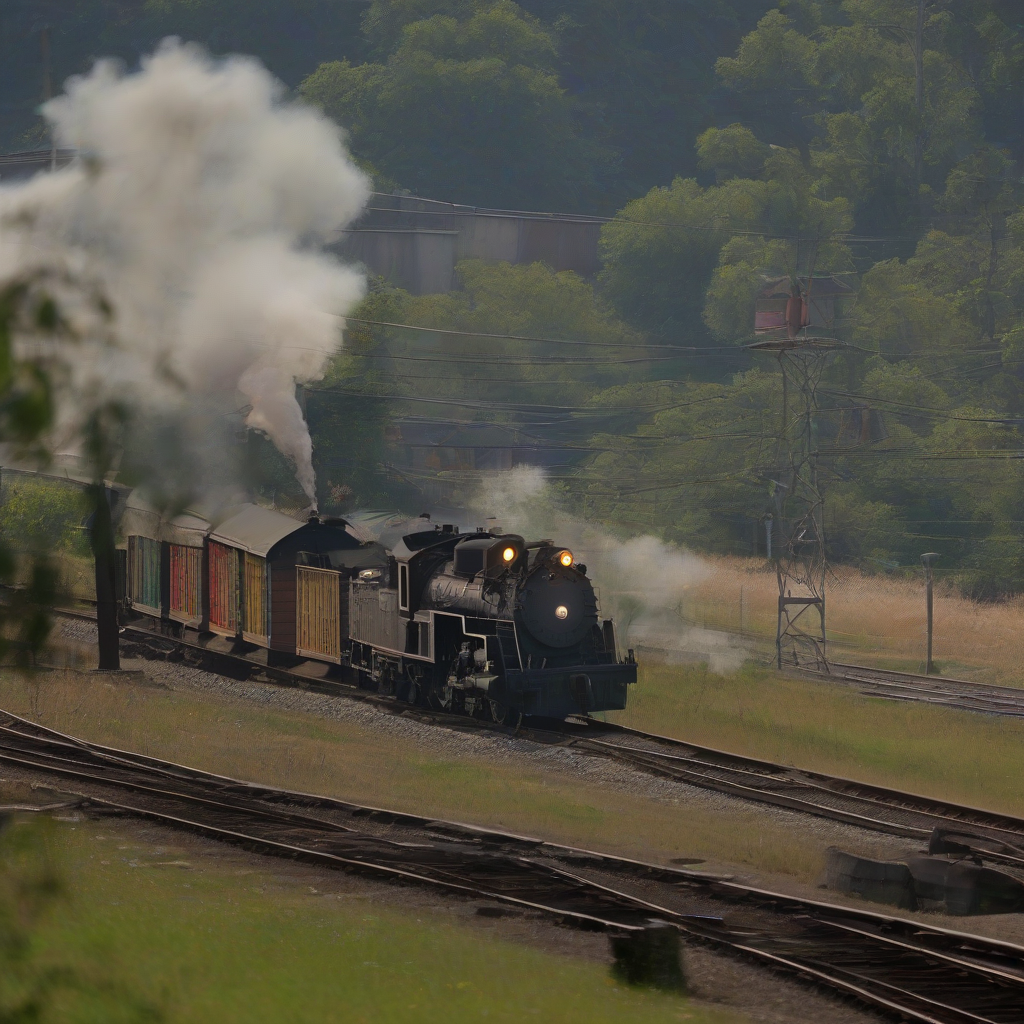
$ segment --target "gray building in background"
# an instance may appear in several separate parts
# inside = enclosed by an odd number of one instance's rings
[[[598,246],[600,231],[607,218],[537,212],[494,210],[414,197],[374,193],[364,215],[331,247],[344,260],[361,264],[370,275],[378,276],[417,295],[452,291],[455,286],[455,264],[461,259],[474,258],[515,264],[541,262],[556,271],[572,271],[590,279],[599,271]],[[69,149],[47,149],[0,156],[0,185],[26,180],[38,173],[68,165],[77,153]]]
[[[589,216],[486,209],[408,196],[374,194],[365,215],[332,247],[340,256],[362,264],[370,274],[377,275],[417,295],[451,291],[455,285],[454,270],[457,261],[470,258],[517,263],[543,262],[555,271],[572,271],[590,279],[599,270],[598,245],[601,227],[608,219]]]

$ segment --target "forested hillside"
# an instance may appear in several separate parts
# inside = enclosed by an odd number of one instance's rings
[[[346,348],[307,407],[324,464],[325,503],[415,502],[415,479],[397,483],[380,471],[393,456],[396,418],[496,423],[517,434],[523,446],[562,454],[551,474],[571,508],[612,525],[653,530],[702,550],[764,553],[764,518],[778,508],[781,378],[776,357],[751,352],[759,296],[769,283],[838,296],[817,333],[843,343],[826,361],[812,428],[825,486],[831,557],[886,571],[916,564],[922,551],[940,551],[943,571],[974,595],[1019,592],[1024,580],[1024,177],[1024,8],[1012,0],[625,0],[122,0],[9,0],[0,11],[0,137],[7,151],[44,142],[34,107],[43,93],[39,29],[49,23],[56,83],[103,53],[134,60],[169,32],[198,40],[216,52],[255,53],[296,93],[337,120],[379,189],[486,206],[603,214],[602,270],[593,282],[538,266],[464,263],[455,294],[416,297],[376,281],[359,317],[459,334],[353,323]],[[850,423],[871,424],[852,437]]]

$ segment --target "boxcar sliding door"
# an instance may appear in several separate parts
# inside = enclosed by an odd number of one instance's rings
[[[202,548],[172,544],[170,548],[170,618],[176,621],[195,626],[200,624],[203,618],[202,597]]]
[[[341,574],[336,571],[296,566],[297,599],[296,604],[296,654],[340,663],[342,639],[341,604]]]
[[[141,536],[129,536],[128,541],[128,562],[129,600],[133,608],[158,616],[162,613],[160,577],[161,547],[160,542]]]
[[[270,635],[270,595],[268,563],[266,559],[249,553],[244,553],[244,615],[243,638],[247,641],[265,646],[269,645]]]
[[[231,637],[236,636],[240,627],[240,596],[238,550],[210,540],[208,547],[209,555],[209,627],[212,632]]]

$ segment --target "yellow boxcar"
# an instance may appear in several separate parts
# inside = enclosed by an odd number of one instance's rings
[[[265,558],[246,552],[244,556],[244,612],[243,639],[265,646],[269,644],[270,636],[270,601],[268,564]]]
[[[298,655],[340,663],[342,651],[342,594],[341,573],[335,571],[301,566],[296,566],[296,651]]]

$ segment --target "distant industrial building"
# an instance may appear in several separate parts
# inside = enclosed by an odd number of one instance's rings
[[[473,258],[516,264],[542,262],[555,271],[573,271],[587,278],[595,276],[600,266],[598,250],[600,231],[607,218],[560,214],[486,209],[410,196],[374,193],[364,215],[331,247],[341,258],[361,264],[369,272],[417,295],[448,292],[456,286],[455,267],[459,260]],[[69,165],[77,151],[69,149],[46,149],[0,156],[0,185],[26,180],[35,174]]]
[[[365,214],[333,248],[341,255],[364,265],[369,272],[417,295],[452,291],[455,286],[455,265],[461,259],[476,258],[515,264],[542,262],[555,271],[573,271],[587,278],[595,276],[600,266],[598,250],[600,231],[607,218],[534,212],[493,210],[408,196],[374,194]]]

